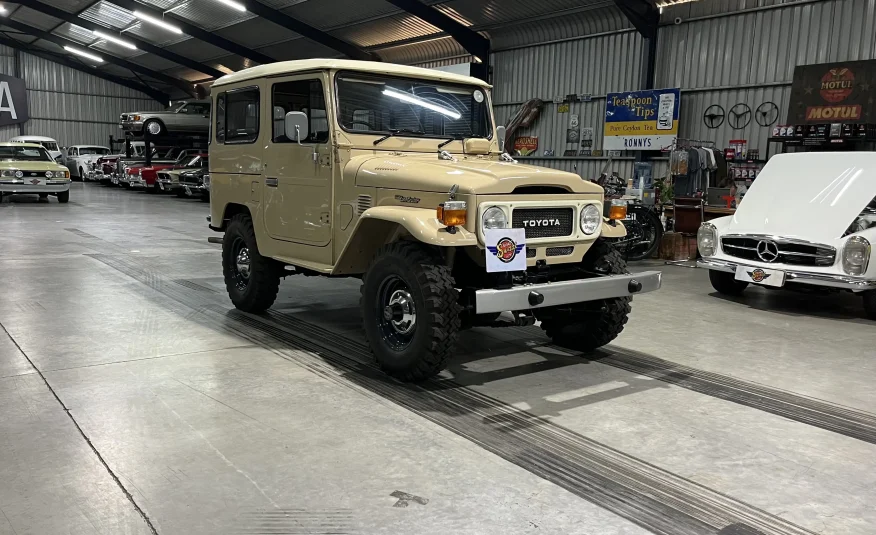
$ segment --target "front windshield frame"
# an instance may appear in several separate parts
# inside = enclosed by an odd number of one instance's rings
[[[54,162],[54,159],[46,148],[42,146],[37,147],[21,145],[11,145],[7,146],[0,146],[0,161],[7,162],[23,161],[32,162]],[[23,158],[15,154],[26,150],[35,150],[40,152],[43,158]],[[10,150],[12,154],[8,157],[2,154]]]
[[[423,78],[358,71],[341,70],[334,74],[334,104],[335,122],[344,132],[360,135],[383,136],[393,133],[391,129],[375,130],[353,130],[346,127],[341,120],[341,93],[339,85],[341,78],[346,76],[361,79],[372,79],[376,81],[389,80],[397,80],[410,83],[421,83],[425,85],[433,85],[437,87],[454,88],[465,90],[471,90],[472,95],[476,89],[484,93],[484,104],[483,102],[486,135],[480,136],[475,135],[461,136],[459,140],[466,139],[493,139],[495,130],[494,119],[492,113],[490,95],[488,89],[480,85],[450,82]],[[401,135],[418,139],[437,140],[447,140],[454,136],[450,134],[409,134],[405,132]]]

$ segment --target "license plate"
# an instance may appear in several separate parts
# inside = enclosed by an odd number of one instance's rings
[[[743,266],[737,266],[735,277],[736,280],[767,286],[782,287],[785,281],[785,272],[779,270],[747,267]]]
[[[187,195],[192,195],[192,194],[191,190],[189,186],[184,186],[185,191]]]
[[[32,179],[25,179],[25,184],[31,186],[40,186],[45,185],[45,181],[42,179],[34,178],[30,178]]]

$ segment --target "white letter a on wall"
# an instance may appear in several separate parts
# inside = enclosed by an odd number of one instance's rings
[[[5,111],[10,113],[12,119],[17,121],[17,116],[14,103],[9,88],[8,82],[2,81],[0,84],[0,114]]]

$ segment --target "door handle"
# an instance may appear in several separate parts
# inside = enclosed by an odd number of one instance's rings
[[[278,187],[278,179],[276,178],[266,178],[265,181],[265,185],[268,187]]]

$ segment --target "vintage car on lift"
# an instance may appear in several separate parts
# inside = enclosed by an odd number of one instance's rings
[[[138,188],[145,188],[147,192],[153,193],[157,192],[164,191],[163,184],[158,183],[158,172],[163,170],[196,169],[203,167],[207,161],[207,153],[196,151],[192,153],[192,149],[182,149],[179,153],[176,159],[171,162],[156,162],[149,166],[145,166],[145,164],[133,165],[126,168],[126,173],[129,178],[128,182],[131,187]]]
[[[164,111],[144,111],[123,113],[120,117],[119,127],[125,131],[137,135],[148,133],[154,136],[159,136],[171,133],[186,133],[207,134],[210,121],[210,101],[203,100],[176,102]]]
[[[862,295],[867,316],[876,320],[876,262],[871,262],[872,245],[876,240],[876,152],[810,153],[777,155],[771,158],[746,194],[735,214],[703,223],[698,232],[699,265],[708,269],[712,286],[720,293],[739,296],[750,283],[770,288],[845,290]]]
[[[69,202],[70,175],[69,170],[55,161],[51,155],[42,145],[18,142],[0,143],[0,200],[4,196],[22,194],[36,194],[42,199],[46,199],[51,195],[56,196],[60,204]]]
[[[70,171],[72,178],[77,178],[82,181],[86,180],[89,171],[93,170],[93,164],[102,157],[110,154],[110,150],[108,147],[93,145],[74,145],[66,149],[63,161],[63,163]]]
[[[423,380],[440,372],[455,353],[458,330],[476,325],[530,325],[537,321],[558,344],[586,352],[615,340],[626,324],[632,295],[659,289],[662,275],[656,271],[629,273],[612,240],[624,237],[625,204],[603,219],[603,188],[572,173],[520,164],[503,152],[504,127],[494,128],[489,84],[479,79],[432,70],[384,63],[315,59],[261,65],[222,77],[211,86],[216,113],[210,149],[211,228],[224,233],[222,257],[226,287],[233,305],[247,312],[261,312],[273,305],[281,278],[291,273],[362,278],[360,306],[366,336],[380,368],[403,381]]]

